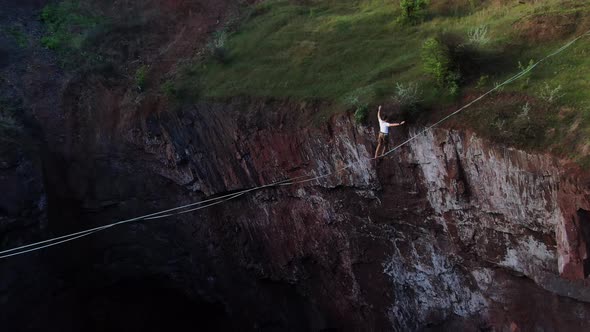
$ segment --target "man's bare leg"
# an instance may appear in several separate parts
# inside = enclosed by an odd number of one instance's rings
[[[381,142],[379,142],[375,152],[375,159],[377,159],[380,155],[380,150],[382,149],[382,145]]]
[[[382,147],[382,150],[380,156],[383,156],[386,152],[387,154],[389,146],[389,142],[390,141],[386,140]]]

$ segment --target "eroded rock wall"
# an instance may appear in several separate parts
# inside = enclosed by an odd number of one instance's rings
[[[23,101],[24,112],[35,122],[45,155],[1,158],[0,241],[9,247],[293,177],[308,175],[323,176],[316,181],[261,190],[195,213],[116,228],[81,241],[9,261],[0,265],[0,302],[4,308],[0,321],[5,329],[28,331],[45,330],[78,331],[121,326],[130,316],[112,316],[113,324],[102,325],[111,312],[149,307],[138,315],[184,305],[189,317],[204,311],[213,329],[267,331],[340,329],[366,331],[467,330],[578,331],[588,329],[590,289],[586,284],[590,214],[588,184],[582,173],[549,156],[532,154],[492,144],[471,133],[440,128],[424,134],[379,164],[369,161],[374,149],[375,128],[356,126],[347,115],[334,116],[328,121],[316,120],[329,106],[319,103],[267,100],[239,100],[199,104],[175,111],[155,92],[137,91],[132,82],[109,79],[92,72],[66,78],[38,41],[42,33],[37,19],[43,0],[31,7],[12,4],[1,18],[12,24],[15,19],[34,22],[29,53],[0,51],[0,64],[12,84],[9,92]],[[146,18],[144,36],[131,44],[112,44],[136,33],[126,27],[96,46],[112,51],[129,78],[140,63],[151,64],[148,82],[154,90],[166,74],[176,68],[177,60],[194,55],[227,14],[226,2],[193,2],[167,1],[155,15]],[[151,8],[152,2],[128,2],[104,9],[122,16]],[[392,137],[395,142],[419,132],[419,128],[399,128]],[[145,297],[154,288],[157,294],[176,294],[163,303]]]
[[[51,278],[33,278],[36,287],[47,289],[40,295],[7,291],[6,301],[23,301],[13,308],[42,307],[51,300],[61,312],[83,299],[77,310],[82,313],[95,312],[100,289],[116,289],[116,285],[149,276],[165,287],[177,290],[190,299],[201,299],[232,319],[227,328],[251,330],[320,330],[331,327],[346,330],[453,330],[506,329],[585,330],[590,312],[585,275],[587,187],[581,176],[550,156],[536,155],[488,143],[473,134],[441,128],[423,134],[378,164],[370,160],[374,145],[374,128],[355,125],[347,115],[337,115],[327,122],[314,122],[314,116],[326,105],[271,101],[242,100],[216,104],[200,104],[180,111],[155,113],[138,119],[110,140],[80,140],[78,144],[89,144],[84,155],[69,154],[62,162],[60,189],[70,197],[66,206],[77,211],[73,218],[52,220],[47,229],[59,233],[80,229],[302,175],[327,175],[315,181],[260,190],[199,212],[121,227],[63,248],[33,255],[17,265],[21,280],[27,280],[27,263],[43,261],[46,270],[51,265]],[[418,132],[418,128],[399,128],[391,138],[395,143]],[[73,326],[86,326],[98,318],[80,315]],[[60,326],[71,319],[64,315],[49,321]],[[33,328],[49,322],[40,318],[29,323]],[[55,317],[49,308],[43,317]]]
[[[584,326],[589,306],[568,299],[586,300],[586,286],[583,280],[584,236],[579,226],[579,210],[587,207],[585,185],[551,156],[532,154],[487,143],[473,134],[437,129],[419,137],[378,165],[370,161],[374,131],[354,125],[347,116],[336,116],[327,124],[305,125],[311,114],[321,111],[322,105],[294,105],[286,102],[238,103],[221,105],[198,105],[191,110],[144,120],[158,125],[133,130],[126,136],[161,160],[154,170],[191,190],[210,195],[234,191],[304,174],[329,175],[311,183],[259,191],[221,208],[222,232],[234,227],[241,244],[232,250],[231,261],[257,276],[294,285],[297,292],[311,302],[325,326],[357,328],[372,326],[376,329],[417,330],[431,326],[493,327],[556,328],[565,322],[576,328]],[[523,283],[534,292],[530,297],[551,298],[554,305],[536,304],[513,311],[512,306],[522,301],[519,289]],[[235,238],[223,233],[217,243],[219,247],[235,246]],[[395,141],[418,132],[411,130],[394,135]],[[221,215],[205,213],[213,224]],[[540,317],[545,310],[551,313],[551,321]],[[539,315],[537,324],[525,317]],[[573,308],[576,316],[563,310]]]

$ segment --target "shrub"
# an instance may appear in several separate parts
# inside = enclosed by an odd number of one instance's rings
[[[461,76],[457,59],[459,54],[456,50],[457,46],[456,45],[452,48],[439,37],[433,37],[426,40],[423,46],[421,54],[424,70],[436,80],[438,86],[442,88],[446,88],[451,95],[457,95],[459,91],[459,83]]]
[[[416,24],[421,23],[424,19],[426,12],[426,8],[428,4],[428,0],[400,0],[400,5],[402,13],[399,19],[400,22],[406,24]]]
[[[531,108],[531,107],[529,103],[530,102],[526,102],[521,108],[521,112],[518,117],[521,119],[529,119],[529,115]]]
[[[445,86],[447,90],[451,96],[456,96],[460,93],[460,88],[459,84],[461,77],[460,73],[457,71],[450,71],[447,76],[445,82]]]
[[[224,30],[216,32],[213,36],[213,38],[209,44],[208,47],[211,54],[214,59],[223,64],[228,64],[230,59],[229,57],[229,53],[226,47],[227,36],[227,32]]]
[[[363,124],[366,123],[368,116],[368,105],[364,104],[358,106],[354,114],[355,122],[359,124]]]
[[[41,39],[41,43],[44,47],[54,50],[60,57],[60,62],[63,67],[80,68],[83,64],[88,62],[89,54],[84,50],[84,46],[88,33],[100,25],[106,24],[106,19],[84,10],[77,1],[72,1],[68,0],[46,5],[41,12],[41,20],[44,24],[47,32]]]
[[[540,93],[539,97],[548,103],[553,103],[557,101],[564,95],[559,93],[562,89],[562,86],[560,85],[553,87],[546,83],[545,82],[543,87],[540,91]]]
[[[487,35],[488,31],[488,27],[484,25],[484,26],[477,27],[472,29],[468,32],[468,40],[470,44],[478,46],[483,46],[489,43],[490,39]]]
[[[45,47],[52,50],[56,50],[59,46],[60,44],[60,40],[54,35],[48,35],[41,38],[41,44]]]
[[[411,83],[406,85],[401,83],[397,83],[396,88],[392,97],[395,103],[399,104],[402,112],[409,111],[415,111],[418,105],[421,101],[422,92],[415,83]]]
[[[162,84],[161,89],[164,94],[169,98],[174,98],[176,94],[176,87],[173,81],[172,80],[168,80]]]
[[[368,118],[368,105],[365,103],[360,102],[358,96],[351,96],[346,99],[345,103],[351,106],[355,109],[354,116],[355,122],[358,124],[365,124]]]
[[[524,77],[525,79],[524,80],[520,79],[520,84],[523,89],[528,87],[529,83],[530,83],[531,75],[530,68],[531,70],[534,65],[534,60],[530,59],[527,65],[525,65],[519,61],[518,64],[518,70],[521,72],[529,71],[520,78]]]
[[[452,61],[448,47],[437,38],[432,37],[426,40],[422,48],[421,57],[424,69],[428,74],[432,75],[439,84],[443,85],[452,63]]]
[[[13,39],[17,44],[20,48],[24,48],[28,46],[29,42],[27,38],[27,35],[25,34],[20,26],[13,26],[0,30],[0,32],[4,32],[13,38]]]
[[[476,88],[483,88],[487,86],[488,85],[489,77],[488,75],[481,75],[478,80],[476,86]]]
[[[139,91],[143,91],[145,89],[147,72],[148,68],[146,65],[141,65],[137,70],[135,74],[135,81],[137,88],[138,86]]]
[[[404,83],[397,83],[393,94],[392,99],[395,105],[399,107],[400,114],[403,118],[408,119],[417,117],[420,110],[422,110],[421,102],[422,100],[422,92],[416,83],[402,84]]]
[[[63,1],[56,4],[50,4],[44,7],[41,12],[41,19],[46,26],[48,34],[43,37],[41,41],[44,46],[51,49],[72,48],[79,48],[87,30],[97,26],[102,20],[102,18],[84,13],[77,2],[71,1]]]

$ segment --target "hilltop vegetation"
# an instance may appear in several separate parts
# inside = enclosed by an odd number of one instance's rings
[[[222,62],[213,57],[200,65],[203,94],[214,98],[238,95],[313,98],[341,100],[348,95],[355,94],[368,101],[383,98],[391,94],[396,83],[421,83],[427,92],[433,83],[424,70],[421,54],[425,42],[441,34],[453,35],[454,43],[466,45],[478,50],[482,57],[488,56],[489,68],[481,68],[481,73],[471,72],[472,77],[463,78],[463,86],[475,85],[483,73],[487,75],[478,83],[488,86],[519,69],[519,63],[525,64],[551,50],[576,31],[556,31],[554,36],[542,36],[544,28],[559,30],[559,27],[539,27],[541,31],[530,31],[545,40],[533,41],[526,35],[525,26],[533,24],[538,17],[555,17],[555,25],[571,24],[571,15],[582,18],[590,7],[581,1],[537,1],[531,4],[521,4],[517,1],[507,1],[504,5],[478,1],[447,1],[448,5],[428,6],[422,23],[410,25],[401,23],[402,11],[398,1],[313,1],[299,2],[279,0],[264,2],[256,7],[246,22],[235,31],[231,32],[224,44],[227,59]],[[441,94],[432,92],[428,99],[437,100]],[[571,63],[570,68],[579,68],[580,63]]]
[[[580,0],[448,0],[444,1],[388,0],[319,1],[315,0],[267,0],[245,9],[240,17],[234,18],[213,33],[205,52],[192,59],[179,59],[180,69],[161,77],[159,84],[145,87],[146,67],[137,67],[134,84],[144,93],[164,94],[177,103],[193,102],[195,98],[221,100],[238,96],[328,101],[332,106],[317,116],[324,120],[331,112],[354,111],[359,122],[363,122],[376,103],[396,104],[407,119],[427,123],[465,103],[555,50],[574,37],[590,29],[590,4]],[[584,38],[560,55],[544,63],[529,74],[453,120],[449,125],[475,129],[479,134],[509,145],[558,153],[587,164],[590,148],[590,93],[590,79],[581,73],[590,73],[590,38]],[[74,49],[80,45],[80,34],[68,39],[61,39],[62,31],[79,33],[89,30],[103,22],[92,16],[79,14],[72,22],[48,20],[49,36],[68,49]],[[56,7],[77,11],[81,7]],[[76,23],[82,29],[71,29]]]
[[[91,43],[93,43],[92,37],[100,27],[106,25],[106,19],[98,15],[92,13],[89,8],[85,8],[77,1],[68,0],[57,3],[53,3],[44,7],[41,13],[41,19],[46,25],[47,33],[42,37],[41,42],[44,46],[57,52],[60,56],[62,66],[73,68],[82,64],[97,63],[101,61],[98,55],[88,51]]]
[[[243,24],[233,30],[224,31],[223,61],[214,55],[192,66],[192,79],[183,78],[185,89],[196,91],[204,98],[224,98],[236,96],[248,96],[328,100],[333,102],[334,110],[359,109],[359,104],[366,106],[400,99],[399,87],[415,86],[420,94],[419,110],[430,119],[440,118],[440,111],[448,110],[497,84],[558,48],[573,37],[590,29],[589,13],[590,5],[583,1],[451,1],[423,4],[414,19],[408,19],[403,7],[404,1],[295,1],[277,0],[263,2],[255,7]],[[579,73],[590,72],[590,40],[586,37],[566,52],[537,68],[530,74],[494,95],[490,101],[478,104],[466,115],[454,120],[455,124],[474,129],[484,135],[507,144],[532,149],[551,150],[584,161],[586,154],[585,142],[590,138],[590,79]]]

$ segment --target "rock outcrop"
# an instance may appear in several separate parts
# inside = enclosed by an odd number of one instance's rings
[[[364,330],[383,331],[484,330],[507,331],[578,331],[589,329],[590,293],[586,278],[589,273],[590,208],[586,173],[548,155],[533,154],[486,142],[473,133],[441,127],[421,135],[380,163],[372,162],[375,129],[356,125],[346,113],[318,120],[329,104],[275,100],[234,100],[205,103],[172,111],[156,93],[139,92],[126,81],[116,81],[94,73],[69,77],[59,69],[53,56],[39,46],[40,28],[36,13],[45,1],[27,1],[6,7],[1,22],[29,22],[27,34],[34,37],[28,50],[0,50],[0,71],[11,82],[8,97],[22,101],[23,123],[33,126],[34,153],[23,149],[0,157],[0,244],[10,247],[299,176],[319,176],[318,180],[254,191],[205,210],[118,227],[80,241],[0,262],[0,326],[11,331],[175,330],[187,326],[215,330],[278,331]],[[121,71],[136,69],[133,54],[144,54],[142,61],[153,63],[147,83],[156,82],[177,65],[176,59],[192,56],[234,3],[206,1],[129,2],[103,9],[115,16],[161,4],[166,20],[151,15],[146,22],[156,22],[140,42],[109,49]],[[420,132],[420,127],[397,128],[392,138],[396,142]],[[133,35],[133,25],[115,32]]]
[[[314,126],[305,124],[323,105],[295,105],[284,102],[235,102],[230,104],[203,105],[178,113],[167,113],[145,119],[141,127],[129,131],[128,139],[160,160],[160,167],[152,166],[152,170],[189,190],[208,196],[231,192],[291,177],[330,174],[316,181],[289,187],[272,188],[237,199],[202,215],[199,223],[223,224],[205,240],[226,254],[216,254],[260,278],[293,285],[297,293],[312,304],[324,327],[345,327],[356,329],[372,325],[377,329],[416,330],[435,324],[467,324],[472,328],[489,325],[499,328],[515,325],[525,329],[534,328],[582,327],[589,307],[567,298],[588,302],[584,270],[585,249],[584,212],[588,210],[587,192],[583,182],[551,156],[532,154],[488,143],[473,134],[439,128],[420,136],[391,157],[376,166],[369,160],[374,134],[372,130],[354,125],[347,116],[337,116],[327,123]],[[543,303],[511,311],[523,294],[516,290],[524,284],[530,289],[531,297],[550,297],[556,301],[548,310]],[[562,307],[575,311],[578,318],[569,317]],[[411,130],[397,135],[396,139],[417,133]],[[541,318],[548,311],[553,313],[551,321]],[[539,315],[535,324],[525,317]],[[187,224],[195,222],[182,217]]]

